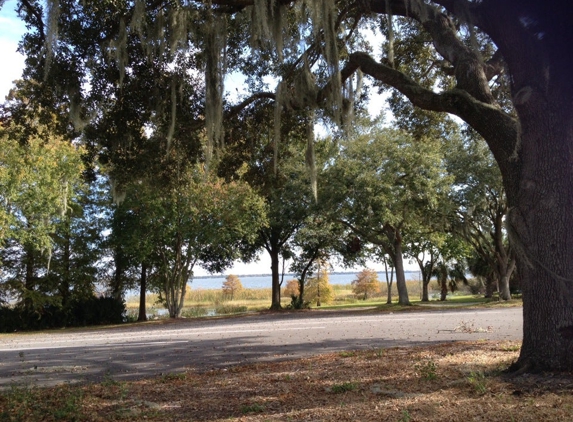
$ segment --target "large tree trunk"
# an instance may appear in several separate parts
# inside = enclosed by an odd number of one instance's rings
[[[524,338],[520,355],[516,367],[523,369],[550,370],[573,370],[573,212],[573,81],[571,73],[573,57],[568,53],[573,33],[570,17],[571,6],[567,2],[508,0],[496,2],[482,2],[481,25],[497,45],[507,65],[513,102],[519,118],[517,140],[513,155],[505,159],[495,151],[501,142],[492,137],[484,136],[493,151],[502,173],[509,203],[508,229],[522,283],[523,299]]]
[[[570,3],[561,1],[515,0],[468,2],[454,1],[414,2],[396,1],[371,1],[371,12],[400,14],[419,21],[432,39],[437,52],[453,65],[457,88],[441,93],[426,90],[392,67],[376,62],[365,53],[352,53],[343,74],[348,75],[357,67],[377,79],[396,88],[416,105],[424,109],[456,114],[481,134],[488,144],[501,170],[509,204],[508,229],[522,283],[524,307],[524,340],[517,368],[573,370],[573,211],[573,79],[571,75],[573,56],[568,54],[573,33]],[[464,45],[459,38],[455,23],[436,8],[435,3],[445,8],[460,21],[473,23],[486,32],[499,49],[499,55],[507,66],[485,66],[480,54]],[[495,69],[506,68],[511,87],[512,101],[518,116],[517,121],[497,103],[489,88],[489,80],[499,72]]]
[[[524,310],[524,340],[518,364],[523,368],[573,370],[573,211],[573,114],[571,110],[572,96],[565,101],[558,101],[558,97],[550,96],[540,99],[532,95],[529,107],[520,107],[520,116],[523,122],[521,151],[522,167],[520,189],[512,192],[510,205],[514,208],[509,217],[513,244],[517,246],[518,269],[522,283]]]

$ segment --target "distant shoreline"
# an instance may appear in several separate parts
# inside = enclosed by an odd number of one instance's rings
[[[233,273],[227,274],[208,275],[202,276],[194,276],[193,278],[194,280],[207,279],[217,279],[224,278],[228,275]],[[253,277],[270,277],[273,275],[269,273],[265,274],[233,274],[240,278]],[[354,271],[342,272],[330,272],[329,275],[355,275],[360,271]],[[293,273],[285,273],[283,277],[289,277],[293,278],[297,275]],[[420,271],[413,270],[411,271],[405,271],[405,274],[418,273]],[[378,271],[378,273],[384,273],[384,271]]]

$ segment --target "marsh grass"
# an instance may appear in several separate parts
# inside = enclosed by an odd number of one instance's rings
[[[243,312],[267,310],[271,302],[272,289],[268,288],[258,289],[245,288],[235,293],[232,299],[220,289],[208,289],[198,288],[194,290],[192,286],[188,290],[185,297],[185,305],[181,316],[188,318],[194,318],[206,316],[231,314]],[[321,309],[355,307],[377,307],[381,309],[391,308],[395,311],[397,296],[393,297],[393,304],[386,305],[388,284],[384,280],[381,284],[381,291],[364,300],[353,294],[351,284],[332,284],[335,297],[331,303],[323,303]],[[496,300],[487,300],[482,297],[469,294],[469,289],[467,288],[448,296],[446,305],[490,304],[495,307],[500,303]],[[165,317],[163,307],[158,301],[158,294],[147,294],[146,299],[148,306],[148,317],[154,319]],[[413,304],[419,302],[421,295],[421,282],[414,280],[410,280],[406,282],[410,299]],[[127,298],[127,312],[129,321],[137,319],[137,309],[139,305],[139,296],[135,295]],[[430,294],[435,304],[438,286],[433,282],[430,286]],[[290,304],[291,300],[283,289],[281,303],[286,308]],[[392,287],[392,292],[397,295],[395,282]],[[522,301],[510,301],[517,303]],[[503,306],[513,306],[507,304]]]

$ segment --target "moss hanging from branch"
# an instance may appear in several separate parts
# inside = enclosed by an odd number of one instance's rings
[[[170,149],[175,129],[176,120],[177,102],[177,81],[175,75],[171,80],[171,107],[170,124],[166,135],[167,147],[168,152]]]
[[[131,21],[129,26],[131,31],[139,35],[142,45],[145,41],[145,36],[146,22],[146,6],[144,0],[136,0],[134,3],[133,13]]]
[[[110,176],[110,180],[112,199],[113,203],[117,206],[121,205],[125,199],[126,197],[126,192],[123,186],[120,186],[120,185],[117,180],[116,180]]]
[[[294,90],[293,97],[290,102],[296,107],[299,108],[309,107],[314,108],[317,106],[317,97],[319,89],[316,83],[316,80],[310,69],[308,58],[305,53],[303,60],[303,66],[301,72],[298,73],[294,81]]]
[[[394,67],[394,46],[395,36],[393,26],[393,15],[391,11],[390,4],[389,0],[386,0],[386,6],[388,11],[387,18],[387,25],[388,29],[387,38],[387,56],[388,62],[391,67]]]
[[[184,47],[187,38],[188,26],[187,26],[189,14],[187,9],[180,6],[171,8],[169,15],[169,42],[170,52],[172,56],[180,48]]]
[[[315,136],[314,134],[315,114],[315,110],[311,109],[308,113],[306,132],[307,138],[307,145],[305,157],[306,165],[310,180],[312,192],[316,203],[318,199],[317,190],[317,176],[316,161],[314,145]]]
[[[124,18],[120,18],[119,30],[117,38],[111,42],[110,49],[110,54],[115,60],[118,68],[119,74],[119,80],[118,82],[119,86],[123,86],[123,80],[125,76],[125,70],[128,65],[129,57],[127,51],[127,31],[125,22]]]
[[[259,47],[261,43],[267,40],[271,37],[271,32],[269,26],[269,15],[273,14],[270,6],[271,0],[254,0],[253,6],[251,8],[251,46],[255,48]]]
[[[329,80],[329,88],[327,98],[327,107],[331,110],[336,122],[341,123],[342,109],[342,87],[339,68],[339,57],[336,26],[337,12],[335,0],[316,0],[318,1],[307,0],[304,5],[311,11],[311,18],[313,23],[314,35],[316,39],[321,39],[325,42],[322,51]]]
[[[46,16],[47,24],[45,41],[46,59],[44,75],[47,78],[48,73],[53,55],[53,50],[57,43],[59,35],[59,30],[58,23],[60,15],[60,5],[59,0],[48,0],[46,6]]]
[[[256,49],[268,47],[272,41],[272,46],[276,50],[279,60],[283,60],[283,46],[284,48],[283,33],[285,21],[286,8],[276,0],[254,0],[254,4],[251,8],[251,47]]]
[[[226,20],[224,16],[217,16],[211,15],[207,21],[205,51],[206,62],[205,69],[205,82],[206,88],[205,111],[205,118],[207,138],[207,146],[206,157],[207,169],[209,163],[212,158],[213,152],[215,146],[221,146],[223,135],[223,103],[222,99],[224,86],[223,81],[225,63],[226,25]]]
[[[359,68],[353,76],[347,79],[343,91],[343,105],[342,128],[344,132],[348,135],[351,133],[352,123],[354,120],[354,111],[356,99],[359,98],[362,90],[363,80],[363,73]],[[356,78],[356,83],[354,87],[354,78]]]
[[[278,172],[278,148],[281,138],[281,121],[282,113],[284,109],[286,88],[284,82],[280,82],[277,86],[276,92],[274,114],[274,125],[273,148],[273,165],[275,176]]]

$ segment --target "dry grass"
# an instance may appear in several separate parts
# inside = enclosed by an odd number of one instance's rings
[[[274,421],[565,421],[573,419],[573,376],[569,374],[549,374],[508,377],[501,372],[517,357],[519,342],[458,342],[426,348],[405,348],[337,353],[296,360],[232,367],[205,372],[191,370],[185,374],[169,374],[159,378],[123,383],[114,382],[111,378],[100,384],[81,387],[65,386],[47,389],[15,390],[0,396],[0,420],[45,421],[57,420],[98,421],[146,420],[151,421],[199,420]]]
[[[250,310],[261,310],[266,309],[270,306],[272,294],[272,289],[268,288],[260,289],[251,289],[245,288],[235,293],[233,298],[225,294],[222,289],[197,289],[189,288],[185,296],[185,308],[214,308],[222,304],[238,306],[245,306]],[[380,304],[385,303],[387,295],[387,286],[385,282],[381,284],[381,291],[378,293],[369,297],[367,301],[360,300],[352,292],[352,288],[351,284],[340,285],[336,284],[332,285],[335,295],[332,305],[360,304]],[[407,284],[408,291],[411,299],[415,300],[420,298],[420,282],[409,280]],[[162,305],[157,304],[158,295],[151,293],[146,295],[146,302],[149,308],[149,312],[152,314],[154,309],[163,308]],[[139,308],[139,295],[136,294],[128,297],[126,301],[126,306],[130,311]],[[283,288],[281,303],[284,307],[288,306],[292,299],[285,293]],[[397,293],[394,282],[393,292]],[[397,301],[397,296],[393,299]]]

